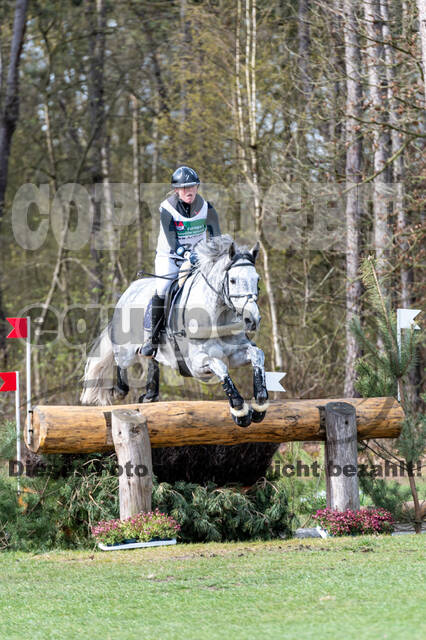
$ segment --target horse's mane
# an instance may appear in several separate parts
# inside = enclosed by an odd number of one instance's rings
[[[229,259],[229,249],[233,241],[230,235],[226,234],[225,235],[217,236],[199,242],[194,250],[198,259],[197,267],[205,276],[212,275],[213,268],[218,265],[214,272],[223,271],[220,267],[224,268]],[[236,253],[243,253],[248,251],[247,247],[235,245]]]

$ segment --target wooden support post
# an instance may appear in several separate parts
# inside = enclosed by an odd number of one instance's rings
[[[325,455],[325,464],[327,499],[327,507],[341,511],[348,509],[356,510],[360,509],[357,456],[357,435],[356,412],[355,407],[345,402],[330,402],[325,405],[325,424],[326,432]]]
[[[112,436],[119,464],[119,489],[120,519],[123,520],[138,513],[151,511],[152,489],[152,463],[151,446],[145,417],[136,410],[112,410],[111,423]]]

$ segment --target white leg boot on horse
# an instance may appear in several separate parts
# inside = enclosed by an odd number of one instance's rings
[[[264,362],[265,359],[264,352],[251,341],[246,340],[245,344],[241,345],[240,349],[229,355],[229,364],[232,369],[251,364],[253,369],[253,397],[250,404],[252,413],[251,418],[252,422],[259,423],[264,419],[269,405]]]
[[[230,406],[230,411],[233,419],[236,424],[241,427],[248,427],[251,423],[251,410],[249,406],[244,400],[238,391],[229,375],[228,369],[222,360],[215,358],[210,358],[208,363],[211,370],[221,380],[223,388],[228,398]]]

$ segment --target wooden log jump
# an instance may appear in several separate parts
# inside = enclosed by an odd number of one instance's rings
[[[393,398],[372,398],[288,400],[271,402],[264,421],[258,424],[253,423],[247,428],[236,427],[230,416],[228,403],[219,401],[178,401],[128,405],[100,406],[56,406],[42,405],[34,407],[31,420],[32,438],[29,448],[36,453],[87,453],[113,451],[114,447],[111,425],[113,411],[122,409],[139,411],[145,417],[152,447],[162,447],[207,444],[222,444],[229,445],[256,442],[318,441],[326,439],[324,406],[331,402],[347,402],[355,407],[358,440],[373,438],[395,438],[399,435],[404,417],[400,404]]]

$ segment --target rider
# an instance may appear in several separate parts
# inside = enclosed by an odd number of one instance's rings
[[[211,237],[221,235],[219,224],[218,215],[213,205],[203,199],[198,190],[200,182],[197,172],[188,166],[181,166],[172,174],[171,183],[174,190],[160,205],[160,231],[157,244],[155,263],[155,275],[160,276],[173,276],[177,277],[182,260],[177,259],[183,257],[186,252],[190,252],[200,240],[205,239],[208,231]],[[157,278],[156,291],[152,299],[152,307],[151,336],[141,349],[142,356],[154,357],[159,340],[159,336],[164,320],[164,304],[166,292],[171,284],[170,279]]]

